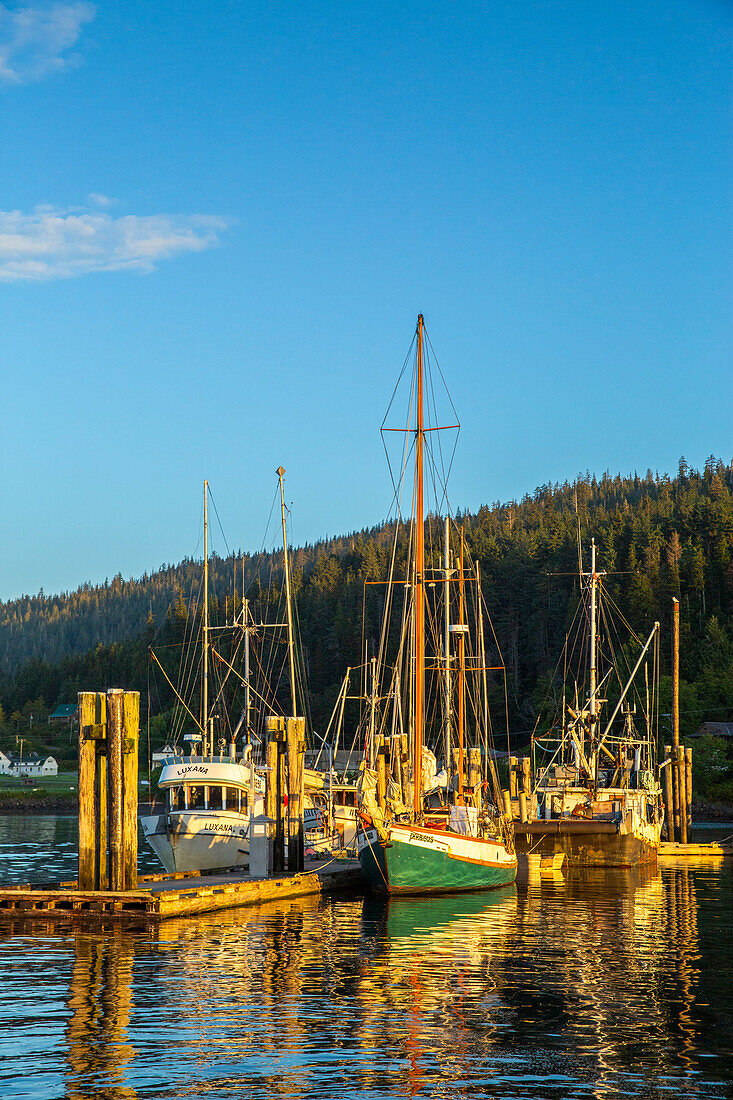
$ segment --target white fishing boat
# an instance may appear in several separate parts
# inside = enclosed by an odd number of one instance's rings
[[[190,752],[175,752],[165,759],[157,785],[164,804],[140,815],[143,836],[168,872],[201,872],[248,866],[252,819],[264,817],[265,769],[257,767],[253,757],[251,710],[253,695],[266,702],[250,681],[250,634],[265,627],[280,628],[286,624],[253,624],[247,599],[243,598],[240,617],[231,629],[241,637],[243,654],[242,672],[233,666],[212,642],[213,629],[209,619],[208,483],[204,482],[204,550],[201,658],[201,712],[198,718],[181,692],[171,681],[154,650],[149,651],[174,692],[183,718],[193,730],[182,737]],[[220,682],[215,693],[215,709],[211,704],[212,664],[242,684],[244,695],[242,714],[228,737],[217,737],[217,730],[227,729],[222,720],[223,688]],[[289,638],[292,646],[292,622],[288,614]],[[190,670],[185,678],[190,683],[194,678]],[[268,705],[275,702],[271,694]],[[279,474],[282,490],[282,469]]]
[[[244,762],[222,756],[197,755],[195,742],[190,756],[173,756],[165,761],[158,783],[165,801],[160,812],[141,816],[140,821],[144,837],[168,872],[194,872],[246,866],[249,862],[249,837],[250,817],[264,814],[264,780],[251,761]]]

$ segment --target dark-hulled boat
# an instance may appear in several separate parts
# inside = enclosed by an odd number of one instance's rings
[[[568,702],[565,681],[558,719],[546,733],[532,737],[534,790],[525,793],[528,820],[514,822],[516,851],[521,854],[551,855],[563,852],[571,866],[633,866],[656,861],[663,819],[662,796],[656,764],[659,623],[655,623],[645,643],[633,633],[625,645],[614,634],[611,599],[604,594],[603,573],[596,570],[596,545],[592,543],[590,572],[580,572],[583,595],[579,635],[584,635],[583,617],[587,623],[587,645],[580,644],[585,675],[577,677],[572,687],[572,703]],[[565,652],[578,648],[570,638]],[[631,668],[631,646],[638,654]],[[637,683],[643,670],[643,688]],[[641,723],[636,720],[637,709],[641,711]]]

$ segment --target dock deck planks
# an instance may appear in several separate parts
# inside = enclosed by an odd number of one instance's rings
[[[261,904],[270,900],[288,899],[356,887],[362,882],[358,862],[339,861],[339,866],[314,867],[301,873],[255,880],[242,873],[202,876],[176,875],[141,876],[137,889],[129,891],[78,891],[75,882],[64,882],[53,887],[26,885],[0,888],[0,924],[5,919],[68,918],[88,921],[113,918],[123,922],[128,919],[156,922],[164,919]]]

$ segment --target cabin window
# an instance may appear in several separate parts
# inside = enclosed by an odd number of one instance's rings
[[[186,788],[188,793],[187,808],[191,809],[196,808],[202,808],[204,791],[200,786],[195,785],[191,785]]]
[[[214,810],[219,810],[223,808],[222,792],[222,788],[218,786],[212,786],[207,788],[208,790],[208,808]]]
[[[181,809],[183,805],[182,789],[179,787],[172,787],[168,789],[168,805],[170,810],[174,810]]]
[[[231,787],[223,787],[224,795],[224,803],[223,807],[233,812],[238,812],[240,808],[237,788]]]

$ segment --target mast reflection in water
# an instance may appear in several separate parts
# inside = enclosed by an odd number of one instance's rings
[[[429,899],[312,899],[164,924],[157,930],[79,932],[54,926],[2,928],[0,936],[0,1092],[5,1097],[139,1098],[400,1097],[719,1097],[730,1094],[733,1071],[731,990],[733,869],[721,863],[635,873],[588,871],[532,880],[492,893]]]

